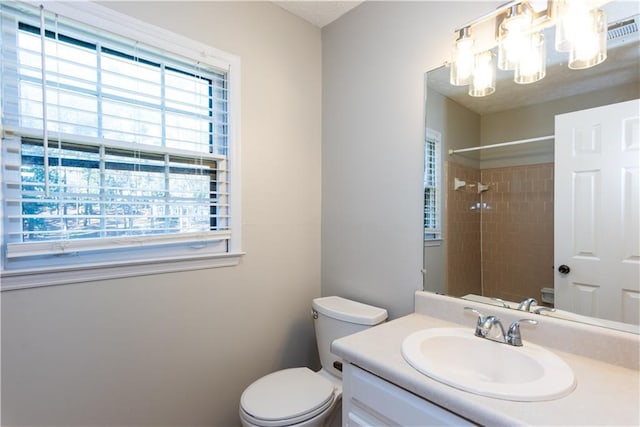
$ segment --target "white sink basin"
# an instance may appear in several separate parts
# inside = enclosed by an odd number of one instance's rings
[[[576,385],[575,377],[571,368],[557,355],[539,346],[525,341],[522,347],[515,347],[475,336],[472,328],[434,328],[418,331],[406,337],[402,344],[402,354],[406,361],[420,372],[440,382],[465,391],[485,396],[512,401],[541,401],[558,399],[571,393]]]

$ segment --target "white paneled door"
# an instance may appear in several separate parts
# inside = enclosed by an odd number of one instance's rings
[[[556,307],[581,314],[636,324],[640,324],[640,99],[626,102],[555,116],[555,174],[554,237],[555,299]]]

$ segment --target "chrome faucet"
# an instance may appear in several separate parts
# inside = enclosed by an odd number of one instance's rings
[[[499,318],[492,316],[487,316],[481,326],[481,337],[502,343],[506,343],[506,336],[504,328]],[[476,335],[478,335],[478,330],[476,327]]]
[[[494,316],[485,316],[477,310],[470,307],[464,307],[465,310],[472,312],[478,315],[475,331],[476,336],[498,342],[514,346],[523,346],[520,330],[520,323],[524,322],[535,325],[539,322],[535,320],[525,319],[516,320],[511,324],[506,333],[500,319]]]
[[[537,300],[534,298],[528,298],[522,301],[521,301],[517,307],[518,310],[521,310],[529,312],[531,308],[532,305],[537,305]]]
[[[477,310],[470,307],[465,307],[464,310],[470,311],[478,315],[475,331],[475,335],[479,337],[484,338],[503,343],[506,343],[504,328],[499,318],[492,316],[485,316]]]
[[[538,322],[536,320],[526,319],[519,319],[521,320],[514,321],[509,328],[506,337],[506,343],[513,346],[522,346],[522,340],[520,330],[520,326],[519,328],[521,322],[525,322],[536,326]]]

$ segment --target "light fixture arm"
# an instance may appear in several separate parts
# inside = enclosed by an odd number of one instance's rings
[[[469,28],[478,24],[495,18],[513,6],[517,6],[518,4],[522,3],[522,0],[513,0],[500,6],[493,11],[488,12],[483,15],[465,23],[453,31],[457,33],[465,28]]]
[[[457,37],[456,41],[459,41],[463,39],[471,37],[471,28],[469,27],[463,27],[457,30],[458,35],[458,39]]]
[[[553,4],[559,0],[547,0],[547,8],[536,13],[527,0],[513,0],[499,6],[494,10],[486,13],[455,28],[454,32],[459,33],[462,29],[473,27],[492,19],[497,19],[500,21],[506,17],[509,10],[514,7],[523,6],[529,9],[533,15],[534,21],[540,30],[541,29],[553,25],[553,21],[557,17],[553,16],[554,9]],[[598,8],[614,0],[591,0],[590,4],[592,8]],[[502,15],[502,18],[498,19]]]

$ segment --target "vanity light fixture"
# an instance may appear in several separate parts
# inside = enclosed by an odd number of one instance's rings
[[[604,61],[607,56],[607,28],[606,15],[600,10],[591,10],[585,19],[584,26],[581,31],[572,44],[569,54],[569,60],[568,67],[571,69],[583,69],[592,67]]]
[[[469,86],[469,95],[475,97],[480,97],[489,95],[495,92],[496,80],[495,65],[493,60],[494,56],[491,51],[484,51],[475,55],[474,60],[474,70],[471,83]]]
[[[584,69],[598,64],[606,59],[607,24],[605,15],[602,11],[597,9],[597,4],[592,0],[556,0],[553,4],[552,14],[556,20],[556,32],[555,47],[558,52],[569,52],[570,57],[568,65],[570,69]]]
[[[532,29],[533,19],[532,12],[527,3],[520,3],[509,8],[507,15],[499,26],[498,33],[498,67],[502,70],[515,70],[521,60],[525,59],[527,47],[530,45],[530,40],[532,36]]]
[[[493,55],[489,49],[497,45],[498,49],[497,66],[502,70],[514,70],[514,82],[521,84],[529,84],[544,78],[546,74],[546,59],[545,40],[542,29],[556,25],[555,50],[569,53],[568,67],[572,69],[585,69],[596,65],[606,60],[607,29],[606,14],[597,8],[612,0],[547,0],[545,9],[534,9],[531,5],[535,0],[526,1],[518,0],[509,2],[496,10],[468,23],[456,30],[457,36],[450,68],[450,81],[452,85],[469,85],[469,96],[485,96],[495,92],[495,69]],[[471,37],[471,29],[493,24],[493,39],[480,41]]]
[[[470,84],[472,79],[474,64],[474,58],[473,47],[474,41],[470,33],[470,27],[464,27],[459,30],[459,35],[454,45],[453,60],[451,64],[450,81],[451,85],[461,86]]]
[[[527,84],[535,82],[545,77],[546,73],[546,52],[544,35],[540,31],[532,34],[527,38],[526,42],[522,47],[522,54],[516,65],[514,73],[514,82],[520,84]]]

